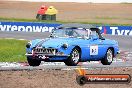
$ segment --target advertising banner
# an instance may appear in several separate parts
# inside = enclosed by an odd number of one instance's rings
[[[118,35],[132,35],[132,26],[100,26],[102,27],[98,27],[101,31],[103,34],[107,34]]]
[[[16,31],[31,32],[51,32],[52,30],[52,28],[53,30],[55,26],[56,27],[62,24],[57,24],[53,23],[49,24],[51,23],[44,23],[30,22],[0,22],[0,31]]]
[[[32,22],[0,22],[0,31],[15,31],[30,32],[51,32],[52,30],[53,29],[58,26],[62,24],[52,23],[46,23]],[[101,31],[101,33],[105,34],[120,35],[132,35],[132,26],[97,26]]]

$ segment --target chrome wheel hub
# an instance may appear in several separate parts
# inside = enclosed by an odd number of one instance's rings
[[[107,52],[107,58],[108,62],[112,62],[113,58],[112,52],[113,51],[109,50]]]
[[[78,51],[78,50],[75,49],[72,53],[72,60],[76,63],[79,61],[80,55]]]

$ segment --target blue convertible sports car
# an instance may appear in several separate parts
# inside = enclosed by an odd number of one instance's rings
[[[101,34],[99,29],[95,26],[86,24],[65,24],[53,29],[53,30],[49,38],[43,39],[38,39],[30,41],[26,46],[26,52],[27,60],[30,66],[39,66],[41,62],[42,61],[55,62],[59,61],[60,62],[64,62],[66,65],[71,66],[76,66],[79,62],[94,61],[102,61],[100,62],[104,65],[109,65],[112,63],[113,59],[113,57],[117,55],[119,50],[118,43],[117,41],[103,38]]]

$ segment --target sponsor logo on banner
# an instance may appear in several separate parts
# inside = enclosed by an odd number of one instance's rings
[[[51,23],[44,23],[30,22],[0,22],[0,31],[16,31],[31,32],[51,32],[53,28],[54,29],[56,27],[61,25],[62,24],[53,23],[49,24]],[[99,26],[101,27],[97,26],[101,31],[101,33],[105,34],[120,35],[132,35],[132,26]]]
[[[31,32],[51,32],[52,30],[53,29],[61,24],[54,24],[42,23],[38,23],[24,22],[1,22],[0,25],[0,31],[16,31]]]
[[[100,26],[102,27],[98,27],[101,31],[101,33],[106,34],[119,35],[132,35],[132,26]]]

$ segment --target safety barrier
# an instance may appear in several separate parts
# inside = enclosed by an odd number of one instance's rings
[[[46,23],[32,22],[0,22],[0,31],[15,31],[30,32],[51,32],[52,30],[53,29],[58,26],[62,24],[54,23]],[[97,24],[97,26],[101,31],[103,34],[107,34],[118,35],[132,35],[132,26],[98,26]]]
[[[132,26],[101,26],[103,27],[99,27],[102,33],[106,34],[119,35],[131,35],[132,37]]]
[[[30,32],[51,32],[52,30],[52,28],[53,30],[55,26],[56,27],[62,24],[58,24],[52,23],[53,24],[48,23],[44,23],[30,22],[0,22],[0,31],[15,31]]]

